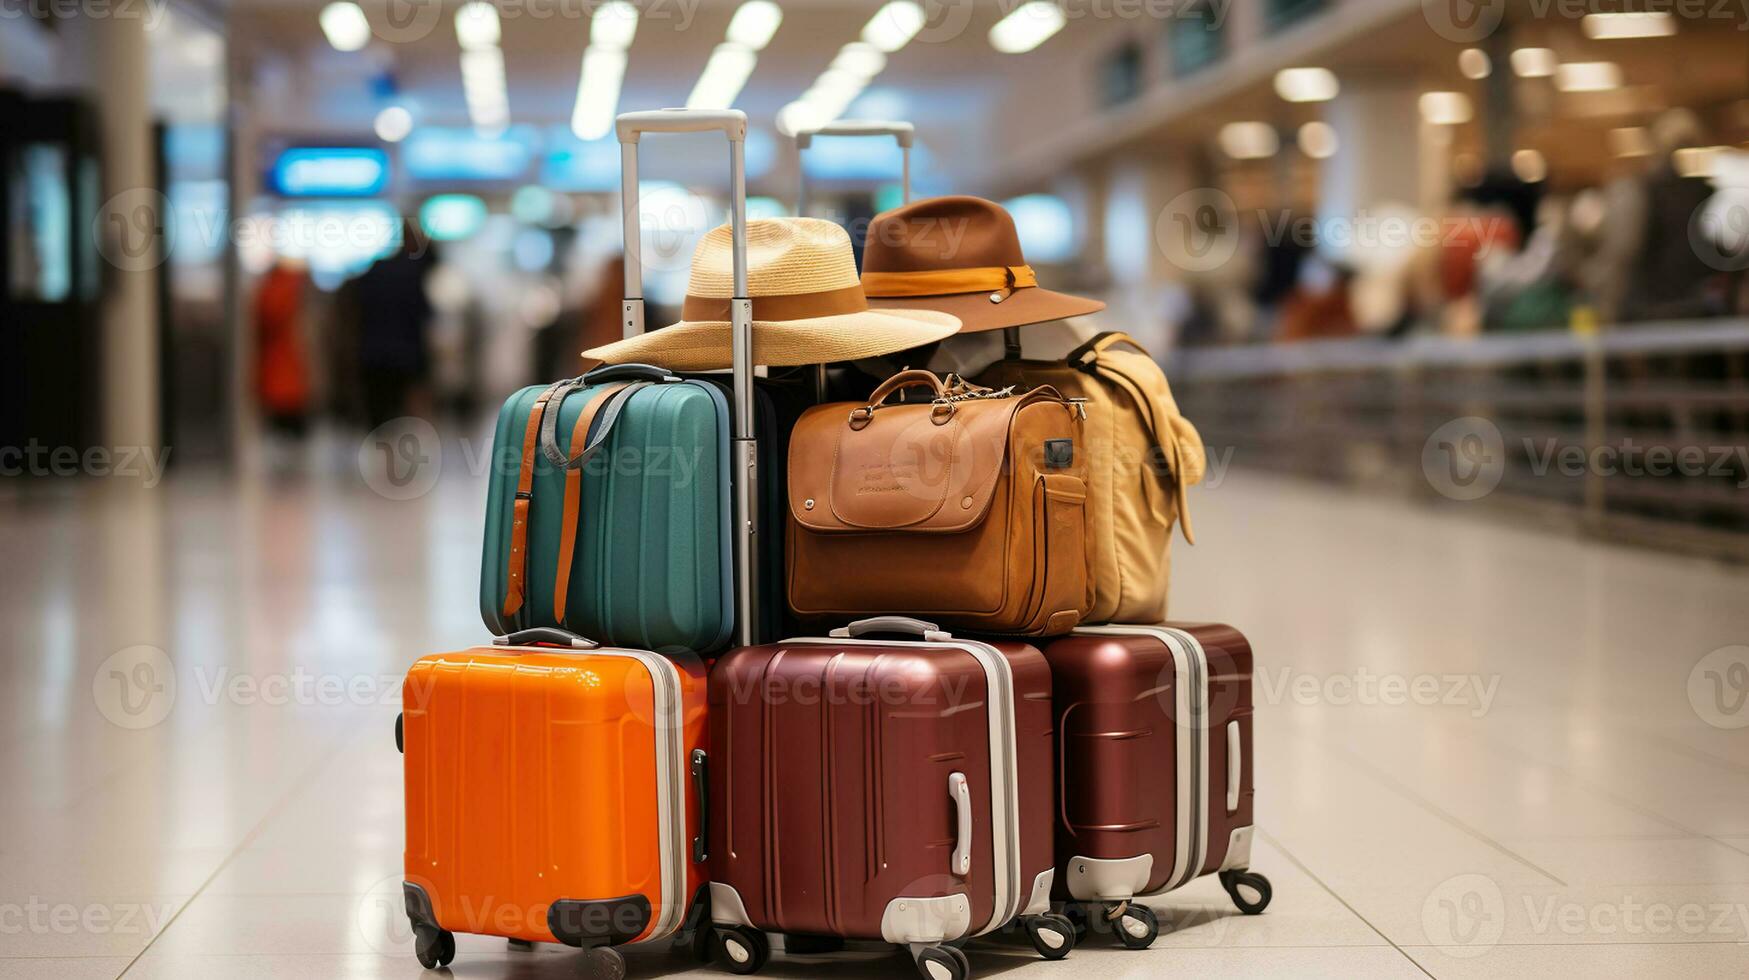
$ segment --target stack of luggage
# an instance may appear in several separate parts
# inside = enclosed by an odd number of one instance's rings
[[[988,201],[955,196],[910,202],[875,219],[860,275],[844,230],[808,217],[746,221],[742,163],[746,116],[736,111],[663,110],[622,115],[626,264],[625,339],[585,353],[603,365],[580,377],[517,392],[499,415],[486,519],[480,607],[495,644],[422,658],[408,673],[397,740],[406,756],[406,906],[422,965],[448,965],[458,931],[583,948],[588,976],[623,978],[622,946],[671,942],[743,975],[761,969],[778,934],[788,953],[828,954],[855,940],[904,946],[928,980],[966,980],[968,940],[1020,934],[1046,959],[1060,959],[1091,931],[1145,949],[1159,932],[1147,899],[1214,873],[1245,914],[1269,904],[1269,882],[1248,870],[1253,826],[1252,649],[1227,625],[1164,621],[1171,530],[1188,524],[1185,491],[1202,477],[1203,448],[1152,359],[1123,334],[1091,335],[1062,358],[1027,359],[1019,328],[1082,316],[1102,305],[1039,287],[1006,212]],[[732,218],[698,244],[681,322],[646,333],[640,278],[636,159],[642,133],[722,131],[730,142]],[[849,128],[909,141],[908,126]]]

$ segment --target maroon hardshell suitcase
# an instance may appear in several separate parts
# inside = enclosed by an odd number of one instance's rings
[[[1155,913],[1135,900],[1159,895],[1214,872],[1240,911],[1259,914],[1272,897],[1268,879],[1249,870],[1253,830],[1253,654],[1248,640],[1231,626],[1201,623],[1168,623],[1154,626],[1087,626],[1052,642],[1043,649],[1052,673],[1059,769],[1056,898],[1079,929],[1108,922],[1124,946],[1145,949],[1159,934]]]
[[[711,736],[709,862],[719,961],[734,973],[753,973],[770,954],[766,933],[782,933],[793,952],[800,937],[883,941],[908,947],[927,980],[965,980],[970,971],[960,942],[1018,923],[1043,957],[1059,959],[1073,947],[1073,924],[1050,909],[1055,872],[1052,835],[1054,774],[1050,671],[1040,651],[1025,643],[959,640],[919,620],[879,616],[820,637],[736,649],[717,662],[708,685]]]

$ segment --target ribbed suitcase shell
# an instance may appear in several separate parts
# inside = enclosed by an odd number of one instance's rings
[[[564,623],[555,623],[553,594],[565,498],[565,474],[537,452],[527,540],[527,588],[521,609],[512,617],[503,617],[513,509],[527,416],[544,385],[525,388],[507,400],[498,418],[489,484],[481,579],[480,609],[487,628],[501,635],[536,626],[560,626],[598,641],[671,653],[711,651],[727,643],[733,623],[733,599],[730,573],[728,403],[719,387],[701,381],[651,385],[631,395],[606,443],[588,465],[581,483],[578,531]],[[568,449],[574,422],[602,387],[596,384],[569,395],[558,408],[559,445]]]
[[[1253,656],[1249,642],[1237,630],[1218,624],[1171,623],[1160,626],[1082,627],[1044,647],[1052,673],[1060,777],[1057,840],[1059,899],[1122,901],[1174,889],[1203,874],[1248,867],[1253,823]]]
[[[1049,669],[1036,649],[1020,643],[862,641],[824,638],[737,649],[716,664],[709,685],[713,745],[711,853],[713,916],[717,922],[776,932],[932,944],[982,933],[1018,916],[1046,911],[1052,874],[1051,827],[1052,748]],[[950,867],[958,830],[948,780],[963,773],[971,789],[974,832],[969,873],[958,877]],[[1011,773],[992,772],[992,712],[1012,712],[1013,763]],[[977,647],[1007,664],[1013,693],[991,690],[983,660],[966,648]],[[965,927],[906,919],[932,907]],[[1017,836],[1018,868],[1010,868],[998,844],[1010,834]],[[1012,792],[1010,814],[997,818],[991,810]]]
[[[572,652],[546,648],[488,647],[421,658],[403,682],[407,881],[425,891],[440,928],[544,942],[558,942],[547,916],[554,902],[598,903],[618,915],[640,897],[649,905],[648,923],[633,935],[571,936],[572,945],[656,940],[679,930],[690,901],[704,881],[704,865],[692,861],[702,811],[689,766],[706,739],[704,666],[695,658],[677,662],[645,651],[607,650]]]

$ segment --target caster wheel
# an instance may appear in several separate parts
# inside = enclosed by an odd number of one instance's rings
[[[1024,924],[1029,939],[1040,956],[1047,960],[1060,960],[1069,954],[1075,946],[1075,928],[1067,918],[1057,915],[1042,915],[1028,919]]]
[[[618,950],[607,946],[598,946],[585,950],[581,975],[587,980],[625,980],[627,969],[624,957]]]
[[[1064,904],[1059,916],[1071,925],[1077,944],[1084,940],[1089,934],[1091,930],[1091,920],[1086,907],[1078,903]]]
[[[1221,883],[1240,911],[1247,915],[1255,915],[1265,910],[1272,898],[1272,888],[1267,878],[1262,875],[1248,871],[1226,871],[1219,874]]]
[[[731,973],[743,975],[753,974],[763,967],[769,958],[769,943],[764,933],[742,926],[717,929],[715,947],[718,953],[718,962]]]
[[[947,946],[936,946],[921,950],[916,959],[916,965],[919,973],[923,980],[968,980],[970,973],[969,962],[963,952],[955,948]]]
[[[398,752],[404,754],[404,714],[398,714],[396,719],[395,728],[395,742]]]
[[[1116,923],[1116,934],[1124,947],[1134,950],[1147,949],[1159,935],[1158,919],[1152,909],[1144,905],[1131,903]]]
[[[454,960],[456,949],[454,936],[449,931],[427,927],[420,927],[416,930],[415,941],[415,953],[421,965],[427,969],[434,969],[448,965]]]

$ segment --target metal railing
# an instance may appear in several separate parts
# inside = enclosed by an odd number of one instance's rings
[[[1358,340],[1259,347],[1187,350],[1175,352],[1167,367],[1181,407],[1202,433],[1213,455],[1231,449],[1231,463],[1427,497],[1516,506],[1607,536],[1749,560],[1749,320],[1641,324],[1592,335],[1546,333],[1458,339]]]

